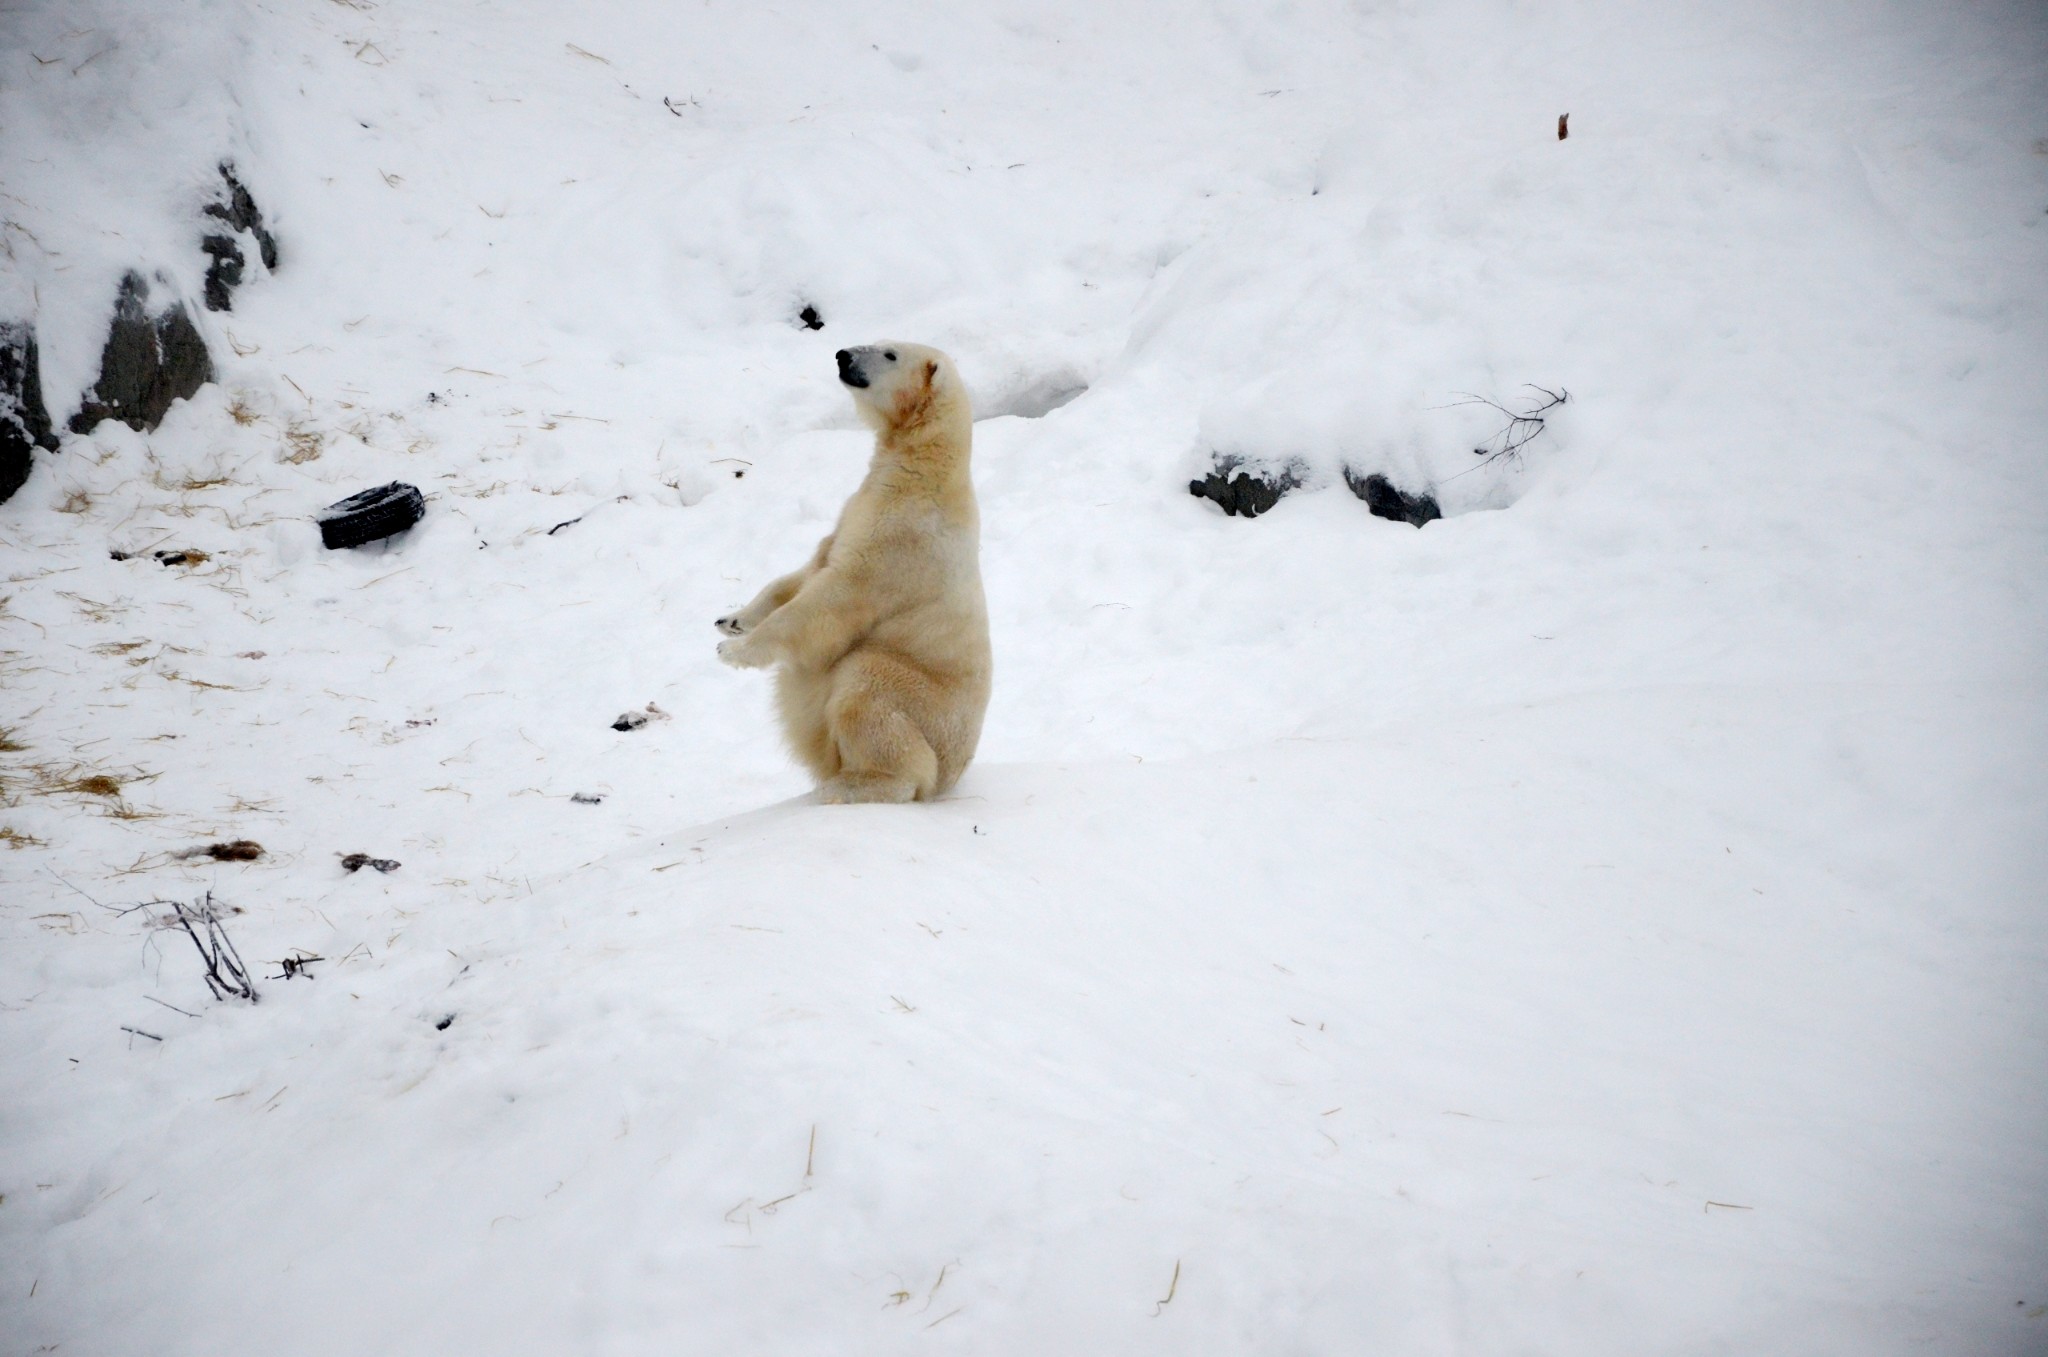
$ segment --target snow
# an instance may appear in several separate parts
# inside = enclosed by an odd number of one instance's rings
[[[8,1352],[222,1352],[2011,1353],[2048,1351],[2048,925],[2044,927],[2048,428],[2048,26],[2030,5],[1243,5],[827,6],[63,2],[0,14],[0,311],[36,320],[54,417],[76,409],[120,273],[140,266],[189,299],[221,376],[146,436],[112,424],[69,438],[0,512],[0,669],[8,699],[0,797],[0,1329]],[[816,806],[775,739],[766,683],[716,664],[710,622],[808,551],[859,477],[868,444],[833,376],[832,350],[884,337],[944,347],[977,393],[976,464],[998,675],[980,758],[951,800],[910,808]],[[200,311],[199,216],[230,159],[281,243],[221,314]],[[210,892],[258,979],[258,1005],[214,1001],[187,941],[126,906]],[[312,514],[392,478],[428,492],[427,519],[386,546],[323,552]],[[1252,523],[1187,495],[1214,452],[1304,467],[1309,483]],[[1476,467],[1489,416],[1458,393],[1514,403],[1532,384],[1573,395],[1521,455]],[[1345,465],[1436,489],[1449,516],[1420,530],[1370,517],[1338,475]],[[250,865],[172,855],[242,836],[268,850]],[[123,782],[118,798],[56,789],[91,774]],[[399,859],[395,873],[341,870],[345,852]],[[610,729],[650,700],[673,719]]]

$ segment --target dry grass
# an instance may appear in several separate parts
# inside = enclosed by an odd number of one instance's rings
[[[46,846],[47,841],[31,835],[26,834],[7,826],[0,826],[0,843],[4,843],[9,849],[18,850],[26,848]]]
[[[285,464],[299,465],[320,458],[324,445],[324,435],[301,425],[293,424],[284,434],[286,449],[279,454],[279,461]]]
[[[258,421],[262,416],[250,406],[242,395],[238,394],[232,398],[227,411],[230,417],[238,426],[247,427]]]
[[[87,795],[110,798],[119,798],[124,784],[121,780],[111,775],[102,773],[73,777],[48,783],[37,790],[47,793],[62,793]]]
[[[0,727],[0,753],[22,752],[30,747],[19,742],[14,728]]]
[[[127,820],[159,818],[155,813],[137,810],[127,804],[123,797],[124,790],[134,784],[154,781],[159,774],[135,772],[116,774],[103,771],[90,771],[78,765],[64,767],[42,764],[30,764],[26,770],[36,779],[30,793],[38,796],[65,795],[86,797],[104,803],[103,813],[112,818]]]
[[[93,622],[107,623],[114,617],[129,610],[126,604],[100,602],[69,591],[58,591],[58,596],[69,599],[78,605],[81,613]]]
[[[243,687],[213,682],[195,678],[175,670],[165,669],[160,671],[160,676],[168,681],[183,683],[196,688],[203,689],[236,692],[250,692],[257,691],[257,687]]]
[[[57,507],[59,512],[71,514],[81,514],[88,511],[94,503],[91,495],[83,489],[74,489],[68,493],[64,500]]]

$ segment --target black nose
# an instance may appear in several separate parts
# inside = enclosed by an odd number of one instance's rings
[[[851,355],[849,350],[841,349],[836,352],[835,357],[839,366],[843,369],[849,366],[851,362]]]
[[[857,388],[866,388],[869,384],[868,379],[856,368],[851,350],[841,349],[835,355],[837,361],[839,377],[843,384]]]

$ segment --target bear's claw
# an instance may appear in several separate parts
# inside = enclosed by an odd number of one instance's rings
[[[744,631],[737,614],[716,619],[714,625],[717,630],[729,636],[740,636]]]

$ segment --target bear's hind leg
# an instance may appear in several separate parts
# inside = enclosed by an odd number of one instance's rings
[[[777,671],[776,696],[784,734],[791,751],[819,783],[828,780],[840,771],[838,752],[833,740],[828,709],[832,680],[830,675],[799,671],[782,665]]]
[[[929,682],[916,669],[890,656],[855,652],[839,665],[826,714],[830,736],[838,755],[839,771],[821,783],[818,796],[825,803],[900,802],[929,798],[937,786],[939,758],[906,709],[921,697]]]

